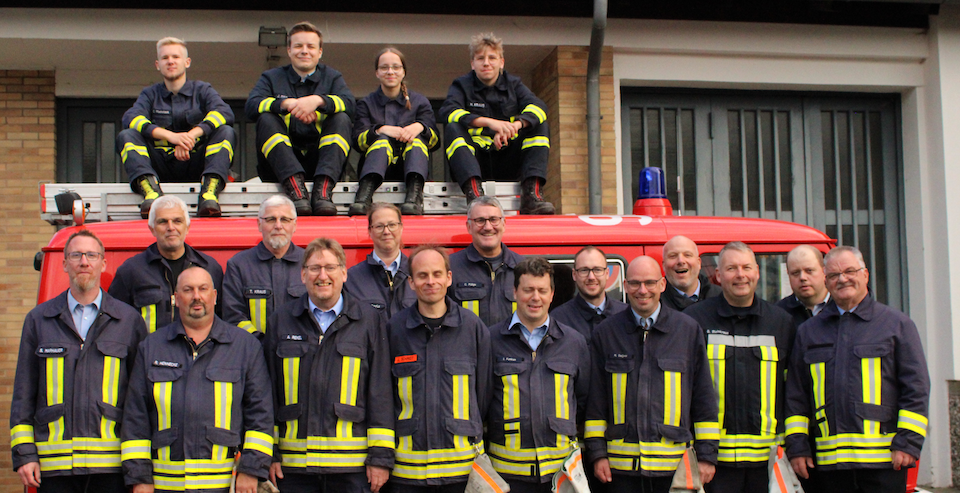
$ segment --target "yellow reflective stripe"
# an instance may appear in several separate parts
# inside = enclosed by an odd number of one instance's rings
[[[480,135],[475,135],[471,138],[477,145],[484,149],[487,149],[492,146],[493,142],[493,138],[488,136]]]
[[[555,397],[555,416],[562,419],[570,419],[569,390],[568,388],[570,377],[569,375],[560,373],[554,373]]]
[[[209,111],[203,121],[209,122],[215,129],[226,123],[226,119],[224,117],[220,112],[216,111]]]
[[[394,161],[393,148],[389,141],[384,139],[380,139],[370,146],[366,152],[365,156],[369,156],[377,150],[382,148],[386,153],[389,162],[393,163]]]
[[[456,109],[452,111],[448,117],[447,123],[454,123],[459,121],[463,117],[470,114],[466,110],[460,109]]]
[[[357,140],[360,152],[366,152],[370,145],[368,141],[369,137],[377,135],[373,131],[368,129],[363,132],[358,136]]]
[[[585,422],[584,435],[585,438],[603,438],[605,432],[607,427],[607,422],[604,420],[588,420]]]
[[[613,409],[613,414],[614,424],[621,424],[625,422],[625,409],[626,391],[627,373],[611,373],[612,385]]]
[[[34,427],[31,425],[22,424],[14,426],[10,431],[11,439],[11,447],[15,447],[18,445],[25,443],[34,443]]]
[[[144,320],[148,330],[150,334],[151,333],[155,332],[157,328],[157,312],[155,304],[145,306],[141,307],[141,315]]]
[[[516,302],[512,302],[511,307],[511,313],[518,311],[517,310],[517,304]]]
[[[522,142],[521,151],[532,147],[550,147],[549,138],[544,136],[536,136],[534,137],[525,138]]]
[[[263,113],[268,112],[273,104],[277,99],[273,97],[269,97],[263,99],[258,106],[258,113]]]
[[[469,473],[476,454],[474,446],[468,443],[463,447],[458,447],[420,451],[413,450],[409,447],[410,441],[401,439],[396,451],[396,457],[392,476],[407,479],[421,479],[466,477]],[[483,443],[482,441],[477,444],[483,454]]]
[[[356,406],[359,383],[359,377],[361,364],[359,358],[354,357],[344,356],[342,360],[340,398],[340,403]]]
[[[396,436],[391,428],[367,428],[367,447],[382,447],[392,449],[396,448]]]
[[[153,393],[158,416],[157,427],[158,431],[167,429],[171,427],[172,416],[172,382],[154,382]],[[170,453],[170,447],[166,446],[158,449],[158,459],[169,459]]]
[[[809,435],[809,418],[802,415],[789,416],[785,421],[785,435],[800,434]]]
[[[300,357],[295,358],[283,358],[283,372],[284,380],[283,380],[285,404],[290,405],[298,403],[299,389]],[[286,421],[286,428],[284,436],[287,439],[295,439],[298,435],[298,419]]]
[[[103,363],[102,398],[105,403],[116,406],[118,402],[120,371],[120,359],[115,357],[108,356],[104,356]],[[100,436],[106,438],[118,438],[116,434],[116,422],[107,418],[102,415],[100,427]]]
[[[718,396],[718,421],[722,429],[723,426],[725,413],[725,374],[726,366],[725,353],[726,345],[718,344],[707,344],[707,350],[710,367],[711,378]]]
[[[516,449],[520,447],[520,430],[521,424],[519,420],[504,423],[504,430],[505,446],[512,449]]]
[[[810,368],[815,406],[815,417],[818,422],[818,426],[822,437],[826,437],[830,435],[829,428],[826,418],[825,407],[825,362],[811,364]]]
[[[270,435],[262,432],[251,430],[245,432],[243,449],[258,451],[268,456],[273,456],[273,437]]]
[[[333,145],[337,145],[342,151],[346,156],[349,151],[349,143],[341,136],[337,134],[332,134],[322,137],[320,140],[318,148],[322,148],[326,146]]]
[[[252,334],[256,334],[258,331],[256,326],[249,320],[245,320],[238,323],[237,326],[242,329]]]
[[[520,113],[529,113],[535,116],[541,125],[547,119],[546,114],[544,110],[537,106],[533,104],[528,104]]]
[[[476,154],[474,148],[468,144],[466,142],[462,137],[457,137],[454,141],[450,143],[446,150],[446,155],[448,160],[452,159],[452,157],[455,151],[462,147],[466,147],[472,154]]]
[[[470,394],[469,375],[465,374],[453,375],[453,398],[452,402],[454,419],[459,419],[466,420],[470,419]]]
[[[881,370],[880,365],[881,361],[879,357],[861,359],[862,384],[863,402],[870,404],[881,405]],[[880,434],[880,422],[872,420],[863,420],[863,428],[865,434]]]
[[[777,434],[778,420],[776,416],[776,404],[777,388],[779,377],[777,369],[779,359],[778,348],[775,346],[760,346],[762,359],[760,363],[760,419],[761,417],[760,430],[761,434]]]
[[[517,373],[501,376],[503,387],[503,416],[504,420],[510,420],[519,418],[520,414],[520,398],[519,381]]]
[[[907,429],[925,437],[928,424],[928,419],[922,415],[917,413],[902,409],[898,412],[898,428]]]
[[[134,129],[138,132],[142,132],[144,127],[150,124],[152,122],[142,115],[138,115],[132,119],[129,125],[129,128]]]
[[[679,463],[686,447],[684,443],[676,443],[668,441],[629,443],[620,439],[607,442],[607,451],[611,469],[627,471],[635,471],[635,462],[639,459],[639,469],[649,471],[674,471]]]
[[[429,152],[427,147],[419,138],[415,138],[414,140],[406,145],[404,150],[402,154],[405,160],[407,159],[407,155],[410,151],[415,149],[422,151],[425,156],[429,156]]]
[[[147,460],[151,459],[151,440],[127,440],[122,442],[121,447],[121,460],[126,461],[126,460],[147,459]]]
[[[261,148],[261,152],[266,158],[274,147],[282,143],[289,147],[293,147],[288,136],[280,133],[278,133],[269,137],[264,143]]]
[[[890,463],[890,445],[895,433],[871,435],[863,434],[849,433],[828,437],[816,437],[817,459],[817,465],[834,465],[840,463]]]
[[[209,157],[221,151],[222,150],[226,150],[231,161],[233,160],[234,152],[232,145],[227,139],[218,143],[207,145],[205,152],[205,157]]]
[[[694,422],[695,440],[720,440],[720,430],[719,423],[715,422]]]
[[[242,321],[238,326],[251,333],[257,333],[255,332],[265,333],[266,326],[267,310],[266,298],[252,298],[248,300],[248,305],[250,320]]]
[[[513,448],[494,443],[489,443],[488,453],[494,469],[501,473],[511,474],[523,476],[538,476],[542,477],[556,473],[561,467],[564,460],[570,452],[569,440],[567,439],[554,446],[547,446],[532,448]]]
[[[121,159],[122,163],[126,162],[129,153],[134,152],[141,155],[145,157],[150,157],[146,146],[141,146],[129,142],[125,143],[123,148],[121,151]]]
[[[766,462],[769,458],[771,447],[782,443],[782,437],[778,435],[751,435],[747,434],[735,435],[728,434],[721,430],[718,456],[718,460],[722,462]]]
[[[439,140],[437,133],[433,129],[429,129],[430,136],[428,140],[427,147],[432,148],[437,145],[437,144]]]
[[[479,300],[467,300],[460,302],[462,306],[473,313],[478,316],[480,315],[480,304]]]
[[[681,372],[664,371],[664,424],[672,426],[680,426],[681,404],[682,391],[681,388]]]
[[[345,104],[342,98],[338,96],[334,95],[326,95],[334,104],[334,112],[345,112]]]
[[[50,406],[63,403],[64,367],[64,357],[46,358],[46,404]],[[65,421],[63,416],[49,423],[49,441],[61,441],[64,439],[65,427]]]
[[[322,134],[322,125],[325,119],[326,115],[318,111],[314,111],[316,118],[314,124],[316,130],[318,134]],[[289,128],[289,123],[287,125]]]
[[[223,429],[231,429],[232,420],[233,382],[214,381],[214,397],[215,409],[214,407],[215,421],[214,426]],[[228,456],[228,448],[221,445],[214,444],[212,447],[212,458],[215,460],[225,460]]]
[[[189,459],[185,461],[153,460],[153,476],[154,486],[157,490],[178,491],[228,489],[232,478],[233,458],[222,460]]]
[[[413,414],[412,381],[412,376],[398,378],[398,393],[401,403],[401,411],[398,416],[398,420],[408,419],[412,418]]]

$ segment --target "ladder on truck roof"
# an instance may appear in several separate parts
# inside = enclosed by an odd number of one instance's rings
[[[132,191],[127,183],[39,183],[41,218],[54,225],[78,225],[87,222],[99,222],[140,219],[139,206],[143,197]],[[257,178],[244,182],[229,182],[219,196],[223,217],[256,216],[261,202],[269,196],[283,193],[279,183],[263,183]],[[426,182],[424,188],[424,214],[433,215],[466,214],[466,200],[458,184],[451,182]],[[519,209],[520,185],[516,182],[498,182],[490,181],[483,184],[486,194],[498,197],[507,215],[515,214]],[[195,216],[200,183],[162,183],[164,194],[179,196],[187,205]],[[345,215],[355,196],[358,186],[358,182],[340,182],[335,187],[332,198],[338,209],[340,215]],[[405,184],[401,182],[383,182],[374,195],[374,202],[402,203],[405,197]],[[56,196],[68,192],[75,192],[81,197],[82,208],[71,200],[58,208]],[[306,183],[308,190],[312,190],[312,183]]]

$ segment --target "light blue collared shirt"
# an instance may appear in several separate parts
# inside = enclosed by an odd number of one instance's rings
[[[73,297],[71,292],[68,289],[67,298],[68,306],[71,312],[75,326],[81,338],[85,340],[89,330],[95,320],[102,302],[102,288],[93,302],[87,305],[82,305]]]
[[[305,76],[301,76],[301,83],[305,82],[307,78],[311,76],[316,72],[316,68],[311,72]]]
[[[375,251],[372,254],[374,260],[386,270],[390,272],[392,276],[396,276],[400,266],[400,260],[401,256],[399,253],[397,256],[389,265],[379,257]]]
[[[678,293],[685,297],[690,298],[696,296],[699,301],[700,296],[701,288],[702,287],[699,281],[698,279],[698,281],[697,288],[693,294],[689,296],[683,291],[675,287],[674,288]]]
[[[331,310],[325,311],[316,306],[312,300],[309,300],[309,307],[311,312],[317,321],[320,327],[321,333],[325,333],[328,327],[335,321],[337,317],[342,311],[344,303],[342,293],[337,302]]]
[[[654,325],[659,316],[661,309],[662,305],[658,303],[657,309],[654,312],[650,317],[645,320],[649,320],[648,329]],[[645,319],[638,314],[631,307],[631,310],[636,320],[637,326],[642,326]]]
[[[842,315],[848,312],[853,313],[859,305],[858,303],[858,305],[853,307],[849,310],[845,310],[839,307],[839,305],[837,305],[840,315]]]
[[[606,305],[607,300],[605,296],[604,299],[602,303],[598,306],[596,306],[590,303],[591,302],[586,302],[586,304],[590,307],[599,315],[601,315]]]
[[[514,312],[509,326],[512,328],[519,324],[521,329],[521,334],[531,348],[531,349],[536,350],[544,337],[545,337],[550,320],[548,316],[544,324],[530,331],[520,320],[518,314]]]

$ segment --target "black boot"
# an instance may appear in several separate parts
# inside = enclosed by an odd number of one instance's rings
[[[308,192],[305,185],[303,173],[298,173],[282,181],[282,188],[284,192],[293,202],[298,216],[309,216],[312,212],[310,201],[308,198]]]
[[[323,216],[333,216],[338,214],[336,206],[332,200],[332,192],[336,183],[335,180],[323,175],[318,175],[315,179],[311,199],[312,215]]]
[[[142,219],[147,219],[153,202],[163,194],[157,177],[153,175],[143,175],[134,183],[136,191],[145,197],[140,206],[140,213]]]
[[[202,183],[198,203],[197,217],[221,217],[221,211],[218,199],[219,193],[226,187],[223,179],[216,175],[210,174],[205,174],[202,178]]]
[[[555,215],[555,209],[552,203],[543,200],[542,195],[542,188],[545,182],[543,178],[531,177],[524,180],[522,184],[520,214],[527,215]]]
[[[406,179],[406,191],[404,203],[400,207],[401,215],[423,215],[423,199],[424,185],[425,181],[423,176],[418,173],[409,173]]]
[[[382,182],[382,177],[373,173],[366,175],[360,180],[354,203],[349,207],[348,216],[366,215],[372,202],[373,195]]]
[[[485,195],[482,183],[479,177],[472,177],[460,185],[466,197],[467,206],[479,197]]]

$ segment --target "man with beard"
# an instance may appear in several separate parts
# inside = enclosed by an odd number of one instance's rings
[[[693,304],[708,298],[716,297],[721,293],[721,289],[710,282],[706,276],[701,275],[701,261],[697,246],[693,241],[686,237],[678,235],[670,239],[663,247],[663,267],[667,281],[667,286],[661,297],[661,302],[674,309],[682,311]]]
[[[825,282],[823,254],[817,249],[809,245],[800,245],[789,252],[786,259],[787,271],[793,293],[778,301],[777,306],[790,313],[798,327],[804,322],[819,313],[826,305],[830,298]]]
[[[163,195],[160,182],[192,182],[202,180],[197,213],[199,217],[217,217],[221,215],[218,196],[225,186],[233,156],[236,137],[233,129],[234,113],[209,83],[187,79],[186,70],[191,64],[185,41],[168,36],[158,41],[156,67],[163,77],[163,82],[149,86],[142,91],[133,107],[124,113],[122,121],[124,129],[117,136],[116,147],[131,183],[131,188],[145,197],[140,207],[141,217],[146,218],[153,201]]]
[[[273,413],[270,384],[262,349],[255,337],[222,320],[213,313],[217,295],[211,275],[200,267],[190,266],[178,278],[175,299],[180,315],[179,320],[160,329],[141,343],[131,377],[127,403],[124,409],[122,455],[125,484],[132,487],[132,493],[148,493],[157,490],[169,491],[198,490],[213,492],[228,492],[237,454],[236,464],[236,493],[256,493],[258,480],[266,480],[273,451]]]
[[[402,246],[403,225],[401,212],[395,205],[379,202],[371,205],[367,213],[368,223],[367,232],[374,245],[373,251],[367,257],[366,261],[356,264],[348,270],[349,276],[344,288],[349,293],[383,311],[388,319],[394,314],[416,302],[416,295],[408,285],[409,265],[407,256],[401,252]]]
[[[108,291],[113,296],[139,310],[150,333],[177,319],[179,312],[173,307],[175,283],[182,271],[191,266],[199,266],[207,270],[213,280],[215,292],[219,292],[223,277],[221,266],[215,259],[194,249],[185,243],[190,223],[187,206],[180,198],[171,195],[158,198],[149,212],[148,227],[157,241],[143,252],[128,259],[119,267]]]
[[[224,320],[260,337],[265,333],[268,318],[279,307],[301,296],[305,291],[299,275],[304,249],[292,243],[292,235],[296,231],[297,217],[294,205],[290,199],[281,195],[274,195],[264,200],[260,205],[257,223],[263,240],[254,247],[237,254],[227,261],[227,267],[223,282],[224,290]]]
[[[601,250],[593,246],[586,246],[575,255],[572,275],[577,288],[577,296],[556,308],[549,314],[559,322],[574,328],[584,336],[589,346],[593,330],[598,324],[608,317],[627,309],[628,305],[621,301],[606,296],[606,286],[609,274],[605,253]]]
[[[28,313],[23,325],[10,413],[12,464],[24,486],[36,488],[38,492],[83,491],[124,492],[120,458],[119,422],[137,345],[147,335],[143,321],[135,310],[104,292],[99,285],[106,266],[103,244],[91,231],[80,230],[69,237],[64,248],[63,268],[69,277],[69,288],[62,294],[37,306]]]
[[[303,255],[301,278],[307,293],[280,308],[271,316],[264,342],[270,376],[273,382],[278,449],[269,473],[281,491],[294,493],[301,492],[339,493],[344,492],[378,492],[389,476],[393,464],[394,440],[392,407],[384,401],[390,393],[391,381],[388,343],[383,312],[342,291],[348,277],[344,250],[334,239],[317,238],[308,245]]]

